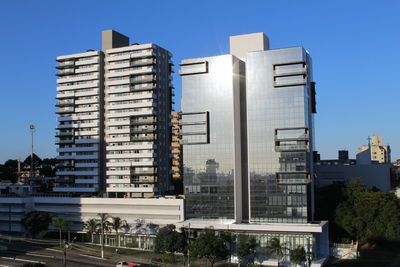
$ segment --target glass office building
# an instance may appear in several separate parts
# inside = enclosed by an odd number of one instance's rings
[[[312,83],[311,60],[307,52],[301,47],[290,48],[261,51],[247,53],[246,64],[247,113],[248,155],[248,165],[250,186],[250,221],[256,223],[305,223],[312,220],[312,193],[311,186],[313,178],[312,162],[313,140],[313,113],[315,112],[314,83]]]
[[[181,140],[183,147],[184,186],[186,219],[214,220],[223,221],[240,221],[242,216],[242,163],[241,148],[242,144],[241,113],[245,111],[240,104],[241,95],[244,91],[244,63],[231,55],[182,60],[180,72],[183,89],[181,105]]]

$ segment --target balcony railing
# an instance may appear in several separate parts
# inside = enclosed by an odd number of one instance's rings
[[[131,136],[130,141],[134,142],[137,141],[153,141],[157,140],[157,137],[155,136],[146,136],[142,137],[132,137]]]
[[[74,105],[75,101],[74,103],[74,99],[68,99],[64,100],[61,100],[56,103],[56,106],[60,106],[59,107],[63,106],[67,106]]]
[[[156,128],[140,128],[142,129],[135,128],[131,128],[130,131],[130,133],[151,133],[156,131]]]
[[[67,131],[69,132],[65,131],[56,131],[55,136],[73,136],[74,134],[74,132],[72,131]]]
[[[154,119],[150,119],[152,120],[131,120],[130,124],[133,125],[139,125],[154,124],[156,123],[156,120]]]
[[[145,60],[141,60],[141,61],[136,60],[131,62],[130,65],[132,67],[137,66],[141,66],[154,64],[154,63],[153,59],[149,59]]]
[[[67,61],[63,62],[60,62],[59,65],[56,66],[57,69],[69,68],[74,66],[75,64],[75,62],[73,61]]]
[[[75,71],[72,69],[68,69],[66,70],[61,70],[55,74],[58,76],[62,76],[75,74]]]
[[[279,152],[288,151],[304,151],[308,150],[308,145],[278,145],[280,146],[275,146],[275,151]]]
[[[155,77],[151,76],[152,77],[139,77],[131,78],[130,81],[131,84],[143,83],[147,82],[151,82],[155,81]]]
[[[69,113],[74,112],[74,107],[64,107],[62,108],[58,108],[56,112],[57,113]]]
[[[288,86],[305,85],[307,83],[307,79],[300,79],[298,80],[288,80],[274,81],[274,87],[283,87]]]

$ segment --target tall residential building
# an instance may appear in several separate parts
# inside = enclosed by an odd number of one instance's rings
[[[56,136],[56,142],[59,146],[57,150],[59,154],[58,158],[60,162],[57,173],[58,178],[54,191],[59,192],[82,194],[80,193],[93,194],[98,193],[101,189],[102,173],[103,119],[102,105],[103,91],[102,79],[103,73],[103,55],[101,51],[87,51],[87,52],[57,57],[58,64],[57,81],[59,85],[57,88],[57,105],[58,122]]]
[[[389,145],[383,145],[382,142],[382,137],[380,136],[372,136],[372,138],[368,138],[369,143],[368,145],[364,145],[359,148],[358,149],[357,153],[359,154],[363,154],[368,153],[370,157],[370,160],[373,161],[380,163],[391,163],[391,150]]]
[[[54,192],[105,194],[110,197],[150,197],[170,191],[170,115],[172,108],[172,97],[173,91],[171,74],[172,70],[171,53],[155,44],[137,44],[129,45],[129,38],[110,29],[102,33],[102,50],[58,57],[61,78],[56,81],[60,84],[58,88],[59,122],[59,158],[62,162],[58,172],[58,182]]]

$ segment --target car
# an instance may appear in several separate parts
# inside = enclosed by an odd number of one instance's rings
[[[116,267],[139,267],[139,265],[137,264],[131,263],[125,262],[127,261],[123,261],[118,263],[117,263]]]

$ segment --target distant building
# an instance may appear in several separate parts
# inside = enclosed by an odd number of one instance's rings
[[[181,114],[178,112],[173,112],[171,115],[171,169],[172,183],[174,187],[174,194],[179,195],[183,194],[183,187],[182,170],[183,166],[182,157],[182,146],[180,142],[181,140],[181,129],[180,120]]]
[[[379,164],[368,159],[369,153],[359,154],[357,155],[357,159],[348,159],[348,151],[343,150],[339,152],[338,159],[320,160],[315,162],[316,184],[319,187],[328,185],[337,182],[345,182],[355,178],[361,179],[364,184],[369,187],[375,187],[384,192],[388,192],[395,186],[393,182],[393,165],[388,163]]]
[[[172,131],[171,136],[171,155],[172,153],[171,166],[172,178],[175,179],[181,179],[182,177],[182,146],[180,143],[181,138],[180,137],[180,113],[178,112],[173,112],[171,115],[171,127]]]
[[[365,145],[361,146],[358,150],[358,154],[370,154],[371,160],[380,163],[390,163],[391,161],[391,150],[389,145],[383,145],[382,142],[382,137],[380,136],[372,136],[371,140],[369,137],[369,140],[373,141],[367,145]]]

